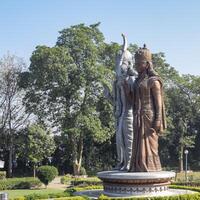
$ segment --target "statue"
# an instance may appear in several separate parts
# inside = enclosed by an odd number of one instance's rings
[[[116,123],[116,137],[117,159],[118,163],[114,170],[121,170],[125,171],[129,170],[132,156],[133,134],[133,115],[131,98],[128,96],[131,90],[131,86],[133,85],[135,72],[133,70],[133,57],[131,53],[127,49],[127,42],[126,37],[122,34],[124,42],[122,49],[118,53],[116,60],[116,68],[115,70],[116,74],[116,78],[113,84],[113,95],[110,94],[106,88],[106,96],[113,100],[112,101],[114,106],[115,119]]]
[[[132,101],[134,106],[134,135],[133,150],[134,148],[131,164],[130,172],[145,172],[160,171],[162,170],[158,153],[158,137],[163,131],[166,127],[164,106],[163,99],[163,85],[161,80],[157,73],[153,69],[152,60],[152,56],[150,52],[146,47],[146,45],[138,50],[135,55],[135,60],[136,70],[138,73],[138,78],[136,79],[134,84],[133,99]]]
[[[175,175],[175,172],[162,171],[158,151],[158,137],[166,127],[163,97],[163,85],[161,80],[157,73],[153,69],[151,53],[144,44],[144,47],[138,50],[135,55],[135,65],[138,76],[134,82],[132,74],[129,69],[128,62],[124,62],[124,58],[126,61],[126,54],[123,55],[124,51],[120,54],[121,56],[116,65],[116,78],[114,86],[115,93],[114,97],[116,116],[117,121],[116,126],[117,151],[119,161],[117,170],[98,172],[97,176],[103,181],[104,191],[102,192],[106,195],[115,197],[140,196],[162,196],[169,195],[168,186]]]

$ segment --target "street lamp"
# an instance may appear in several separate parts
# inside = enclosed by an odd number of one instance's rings
[[[188,161],[188,154],[189,152],[186,148],[184,152],[185,156],[185,182],[187,182],[187,175]]]

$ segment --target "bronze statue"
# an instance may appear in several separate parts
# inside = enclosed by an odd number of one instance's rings
[[[144,47],[139,49],[135,55],[135,62],[136,70],[138,73],[138,78],[136,79],[134,84],[133,95],[134,121],[134,134],[133,151],[133,155],[130,170],[128,171],[135,172],[141,172],[160,171],[162,170],[158,153],[158,138],[159,134],[163,132],[166,127],[164,106],[163,99],[163,85],[161,80],[157,73],[153,69],[151,52],[146,48],[146,44]]]

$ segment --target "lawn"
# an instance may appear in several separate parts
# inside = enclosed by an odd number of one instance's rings
[[[55,193],[59,193],[63,192],[63,189],[50,189],[46,188],[48,189],[32,189],[28,190],[30,189],[20,190],[8,190],[2,191],[8,193],[10,199],[11,198],[18,197],[22,197],[22,196],[35,193],[40,194],[48,194]]]
[[[200,172],[189,172],[187,173],[188,181],[200,181]],[[180,172],[182,173],[177,173],[176,176],[176,181],[185,181],[185,172]]]

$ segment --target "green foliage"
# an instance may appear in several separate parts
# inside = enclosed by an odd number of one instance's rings
[[[83,167],[81,167],[80,170],[80,175],[87,175],[86,169]]]
[[[104,66],[104,60],[102,60],[102,56],[105,51],[105,47],[104,38],[98,27],[99,23],[88,26],[82,24],[61,30],[56,46],[51,48],[44,46],[38,46],[31,56],[31,63],[28,72],[22,73],[22,87],[26,88],[25,102],[28,111],[36,114],[41,121],[50,121],[52,125],[58,126],[63,134],[69,142],[72,158],[75,174],[80,173],[83,149],[86,143],[86,138],[90,138],[92,142],[102,143],[108,140],[114,134],[113,127],[112,110],[112,106],[107,106],[108,110],[104,112],[104,116],[107,120],[102,120],[101,114],[101,110],[98,110],[97,105],[101,103],[102,94],[103,88],[102,83],[106,82],[106,79],[113,75],[112,71]]]
[[[0,180],[7,178],[6,177],[6,171],[0,171]]]
[[[37,170],[37,175],[40,181],[46,185],[47,186],[57,175],[58,177],[58,172],[57,168],[56,168],[52,166],[40,166]]]
[[[200,172],[187,172],[188,182],[193,182],[193,181],[195,182],[199,182],[200,184]],[[185,182],[185,172],[178,172],[180,173],[176,173],[175,182]]]
[[[109,169],[114,165],[116,157],[115,152],[114,123],[112,106],[105,98],[102,93],[104,84],[111,88],[114,77],[115,59],[116,54],[121,47],[116,43],[107,44],[104,40],[104,36],[99,29],[99,23],[88,26],[84,24],[80,24],[63,29],[60,33],[56,45],[52,47],[42,46],[37,46],[31,57],[31,63],[29,69],[25,72],[21,73],[21,79],[20,86],[26,89],[26,95],[24,101],[28,112],[37,115],[39,121],[44,122],[48,121],[53,127],[57,127],[61,133],[58,150],[61,146],[66,148],[62,151],[62,168],[68,164],[74,167],[74,174],[80,174],[81,165],[83,164],[89,175],[91,168],[93,173],[104,168]],[[160,145],[160,153],[161,161],[165,167],[177,167],[177,159],[179,159],[180,167],[183,162],[183,150],[188,147],[190,154],[189,159],[190,166],[194,166],[199,170],[200,162],[199,156],[200,152],[199,146],[200,144],[200,127],[199,123],[200,109],[200,98],[199,93],[200,77],[191,75],[181,75],[171,66],[166,62],[164,52],[153,54],[153,64],[155,69],[163,79],[164,85],[167,122],[168,128],[165,134],[159,139]],[[41,159],[33,156],[35,155],[41,155],[37,153],[33,153],[29,158],[33,163]],[[137,45],[131,44],[128,49],[133,53],[138,49]],[[40,152],[39,148],[33,148]],[[63,154],[67,151],[67,155]],[[50,149],[45,147],[46,150]]]
[[[102,183],[100,179],[96,177],[81,178],[73,177],[65,176],[61,178],[61,183],[66,184],[70,184],[74,186],[90,186],[101,185]]]
[[[50,194],[30,194],[25,196],[25,200],[31,200],[44,199],[55,198],[53,199],[63,197],[69,197],[70,195],[70,194],[66,192],[61,192],[63,193],[58,193],[52,194],[54,193]]]
[[[91,185],[89,186],[84,186],[80,187],[82,186],[77,186],[70,188],[69,188],[65,191],[71,194],[71,196],[74,192],[78,192],[86,190],[90,190],[103,189],[103,186],[101,185]]]
[[[37,188],[41,186],[42,185],[40,181],[37,179],[35,179],[31,177],[32,178],[9,178],[4,180],[0,180],[0,190],[4,190],[19,189],[26,189]]]
[[[26,200],[25,197],[18,197],[16,198],[10,200]]]
[[[54,152],[55,148],[55,143],[52,137],[49,132],[45,130],[42,126],[37,124],[34,124],[29,127],[28,128],[26,135],[27,136],[25,140],[26,140],[25,147],[28,160],[35,164],[42,161],[44,158],[48,158]]]
[[[32,200],[43,199],[47,199],[48,197],[48,195],[46,194],[29,194],[31,195],[26,195],[25,198],[25,200]]]
[[[58,198],[54,198],[54,200],[89,200],[89,198],[81,196],[77,196],[73,197],[68,197]],[[48,199],[44,199],[42,200],[46,200]]]

